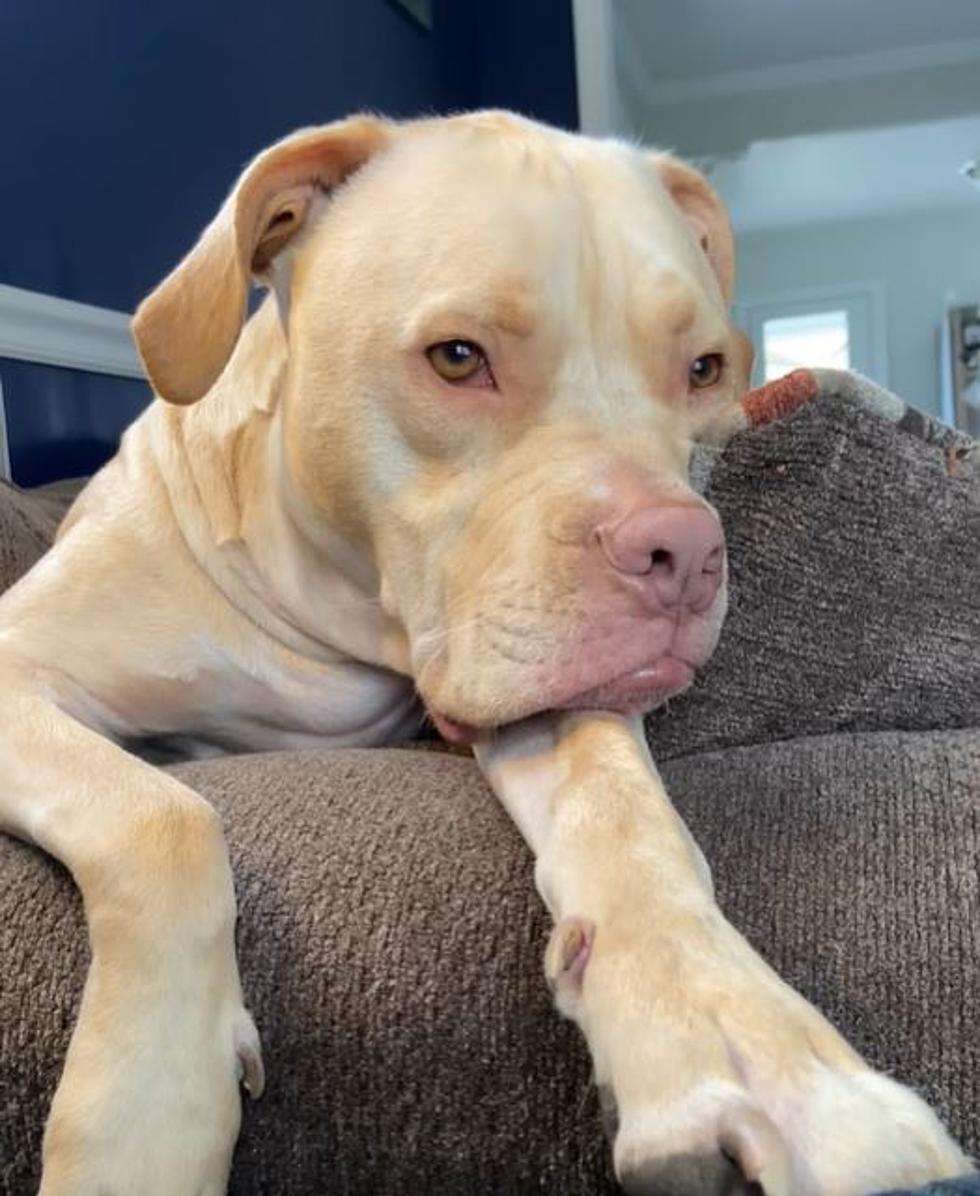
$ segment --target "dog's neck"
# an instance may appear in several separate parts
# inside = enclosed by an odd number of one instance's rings
[[[283,441],[283,391],[286,379],[287,343],[271,296],[247,323],[231,361],[211,391],[196,407],[159,409],[156,413],[167,429],[156,437],[162,472],[168,482],[176,519],[199,563],[230,602],[288,647],[314,659],[332,659],[339,655],[409,674],[408,642],[400,625],[383,611],[379,598],[380,579],[368,555],[345,541],[303,495],[288,470]]]

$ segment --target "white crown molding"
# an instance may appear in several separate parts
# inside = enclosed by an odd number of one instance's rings
[[[129,317],[126,313],[68,300],[51,295],[0,284],[0,357],[118,376],[143,379],[145,375],[129,331]]]
[[[861,54],[787,64],[659,83],[649,81],[642,73],[632,81],[648,105],[659,106],[739,95],[826,84],[916,70],[980,62],[980,38],[940,42],[914,47],[900,47]]]

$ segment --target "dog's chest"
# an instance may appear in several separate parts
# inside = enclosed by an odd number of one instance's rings
[[[105,723],[105,729],[130,742],[141,754],[158,758],[197,757],[232,752],[320,747],[374,746],[411,737],[421,726],[422,713],[410,678],[345,658],[322,661],[252,643],[236,650],[201,636],[159,670],[151,682],[142,677],[112,693],[107,704],[110,712],[90,710],[84,721]]]

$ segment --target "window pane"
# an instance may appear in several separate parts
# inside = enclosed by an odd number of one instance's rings
[[[848,369],[850,364],[848,314],[844,309],[766,320],[763,327],[765,382],[769,382],[799,367],[820,367]]]

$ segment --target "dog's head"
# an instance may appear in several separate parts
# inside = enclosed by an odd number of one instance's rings
[[[283,465],[304,501],[376,566],[382,606],[404,628],[417,687],[443,730],[450,735],[557,707],[649,708],[686,687],[715,647],[726,604],[726,550],[717,516],[687,485],[689,456],[700,431],[746,387],[745,351],[726,311],[733,284],[733,240],[723,208],[701,175],[669,156],[556,131],[501,112],[397,125],[366,117],[295,134],[253,162],[196,248],[140,308],[133,327],[151,380],[162,398],[185,404],[203,397],[225,366],[241,332],[250,281],[257,277],[275,289],[290,349],[281,398]]]

